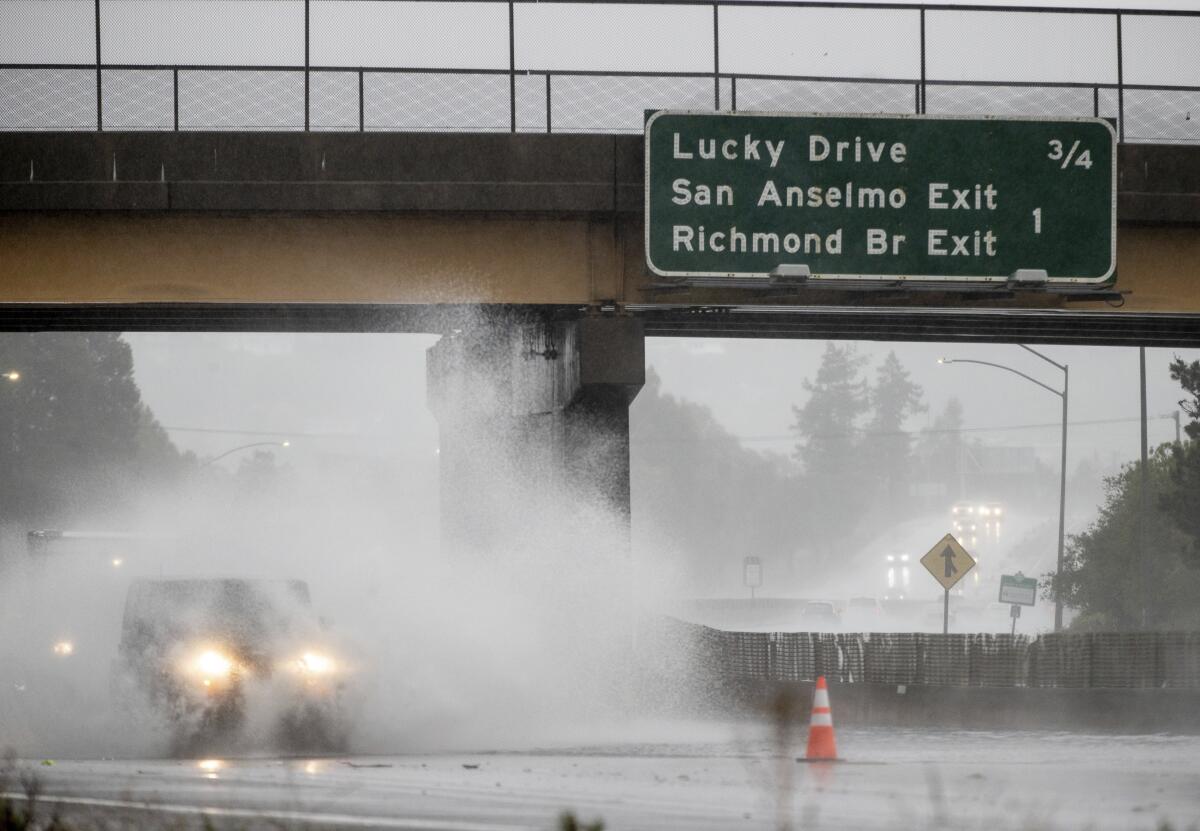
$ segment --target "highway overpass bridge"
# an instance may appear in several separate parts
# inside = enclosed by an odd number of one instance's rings
[[[517,538],[543,507],[531,499],[528,516],[487,510],[489,492],[514,487],[552,486],[629,518],[628,407],[644,381],[644,338],[647,334],[1200,346],[1200,147],[1120,145],[1118,279],[1112,288],[1065,294],[1005,286],[969,289],[867,284],[838,289],[758,284],[751,288],[671,283],[648,272],[643,253],[644,158],[641,136],[389,133],[0,133],[0,327],[9,330],[76,329],[396,331],[442,333],[443,339],[429,351],[429,400],[440,422],[444,544],[465,549]],[[497,430],[513,440],[496,443]]]
[[[477,544],[513,535],[530,517],[483,516],[477,509],[503,469],[519,483],[555,474],[555,484],[628,515],[628,405],[643,382],[645,336],[785,337],[1200,346],[1200,137],[1193,114],[1200,91],[1196,14],[1091,9],[957,8],[938,3],[859,7],[842,3],[668,0],[659,2],[277,0],[269,4],[223,0],[27,0],[0,4],[0,329],[210,330],[435,332],[444,335],[429,355],[430,401],[442,425],[443,504]],[[1068,293],[1021,288],[872,283],[678,282],[653,276],[645,266],[642,112],[665,105],[681,109],[1094,116],[1111,118],[1120,134],[1116,284]],[[488,439],[498,430],[515,439],[500,450]]]
[[[760,281],[673,281],[650,274],[644,259],[644,159],[642,136],[430,133],[204,133],[0,132],[0,319],[6,327],[224,328],[443,331],[476,305],[571,318],[582,314],[632,316],[652,334],[990,340],[1193,343],[1200,309],[1200,145],[1119,145],[1117,281],[1113,287],[1068,293],[994,284],[986,287],[880,283],[786,286]]]

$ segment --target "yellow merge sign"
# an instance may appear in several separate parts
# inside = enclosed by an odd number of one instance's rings
[[[952,534],[948,533],[919,561],[947,591],[953,587],[977,563]]]

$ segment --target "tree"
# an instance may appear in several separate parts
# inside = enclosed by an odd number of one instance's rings
[[[1120,473],[1105,480],[1106,499],[1099,516],[1083,533],[1069,537],[1061,581],[1056,583],[1053,574],[1046,575],[1049,597],[1060,591],[1065,604],[1080,612],[1071,628],[1123,630],[1142,628],[1144,607],[1146,628],[1194,628],[1200,625],[1200,608],[1195,599],[1200,593],[1200,571],[1188,568],[1183,558],[1189,544],[1187,536],[1167,520],[1161,507],[1155,508],[1146,531],[1146,549],[1144,555],[1140,552],[1138,530],[1141,488],[1141,461],[1125,465]],[[1160,504],[1163,495],[1173,489],[1172,460],[1165,448],[1160,448],[1149,458],[1148,477],[1152,505]]]
[[[867,358],[858,355],[852,345],[841,346],[828,341],[815,381],[805,380],[802,388],[811,395],[803,407],[793,407],[795,422],[793,428],[800,438],[795,455],[811,478],[838,477],[856,458],[858,446],[857,424],[868,409],[869,395],[866,383],[858,375]]]
[[[878,507],[867,486],[869,477],[862,459],[858,425],[869,409],[869,391],[859,374],[866,358],[858,355],[853,346],[828,342],[815,380],[804,380],[803,388],[811,395],[802,407],[793,407],[795,422],[793,428],[799,439],[795,456],[802,462],[812,509],[812,518],[807,530],[812,547],[828,556],[852,534],[862,535],[869,532],[869,522],[864,522],[864,516]]]
[[[283,466],[279,465],[274,452],[255,449],[251,456],[245,457],[241,460],[234,477],[235,487],[247,495],[268,492],[277,484],[284,470]]]
[[[1194,361],[1189,364],[1177,357],[1172,362],[1169,367],[1171,378],[1179,382],[1186,393],[1192,396],[1190,400],[1184,399],[1179,402],[1181,409],[1193,420],[1183,428],[1190,439],[1196,440],[1200,438],[1200,361]]]
[[[0,334],[0,372],[20,372],[19,380],[0,382],[0,468],[5,472],[0,484],[0,513],[6,521],[28,524],[102,521],[121,514],[141,491],[155,487],[179,474],[188,462],[178,453],[143,402],[134,379],[131,350],[117,333],[56,333]]]
[[[646,384],[631,407],[631,478],[634,526],[644,566],[652,569],[676,566],[673,582],[686,584],[688,591],[726,595],[742,592],[742,561],[745,556],[762,556],[772,592],[784,588],[797,542],[796,530],[806,515],[787,457],[754,452],[725,430],[706,407],[666,394],[654,369],[648,367]]]
[[[964,498],[963,487],[963,440],[961,431],[963,427],[963,407],[959,399],[952,397],[947,402],[942,412],[935,417],[932,426],[922,433],[918,449],[918,453],[925,480],[941,483],[947,494],[953,494],[960,498]]]
[[[1187,364],[1177,357],[1170,365],[1171,378],[1179,382],[1190,398],[1179,401],[1182,410],[1192,419],[1184,428],[1189,440],[1171,448],[1171,475],[1172,487],[1160,496],[1158,504],[1176,528],[1187,537],[1186,560],[1192,567],[1200,568],[1200,360]]]
[[[910,374],[903,366],[894,351],[890,351],[877,371],[876,381],[869,391],[869,400],[873,412],[864,436],[864,450],[892,505],[896,505],[902,495],[902,485],[912,477],[912,438],[904,428],[910,416],[928,409],[923,400],[923,389],[911,380]]]

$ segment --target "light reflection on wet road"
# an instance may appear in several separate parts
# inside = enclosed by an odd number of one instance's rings
[[[153,814],[174,823],[205,808],[218,826],[245,828],[255,817],[276,827],[309,825],[475,831],[554,828],[559,813],[572,809],[581,820],[603,818],[608,829],[777,829],[783,819],[796,828],[863,829],[965,828],[972,829],[1156,829],[1163,820],[1179,831],[1200,825],[1200,737],[1075,735],[1047,733],[839,730],[839,748],[848,761],[831,765],[795,763],[798,748],[781,757],[756,727],[744,724],[683,729],[693,740],[618,745],[601,743],[538,750],[315,759],[219,759],[183,761],[62,761],[35,769],[51,802],[65,817],[114,816],[143,827]]]

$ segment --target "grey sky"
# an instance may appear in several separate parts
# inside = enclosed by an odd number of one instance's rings
[[[918,14],[910,10],[732,7],[722,11],[721,68],[723,72],[912,78],[919,75]],[[138,64],[303,65],[303,2],[293,0],[103,0],[101,20],[105,62]],[[519,3],[515,9],[517,67],[563,70],[711,71],[712,15],[706,6]],[[312,0],[311,61],[317,65],[508,69],[507,8],[503,3],[381,3],[368,0]],[[1116,83],[1115,17],[937,11],[927,13],[927,69],[930,78],[1027,80]],[[0,5],[0,59],[4,62],[89,62],[94,60],[93,0],[5,0]],[[1200,84],[1200,64],[1191,48],[1200,33],[1200,21],[1129,15],[1123,23],[1127,84]],[[1199,9],[1200,3],[1171,0],[1144,5],[1093,0],[1039,4],[1052,7]]]
[[[805,402],[802,380],[815,376],[825,341],[660,340],[650,341],[648,360],[662,376],[665,391],[708,405],[730,431],[745,438],[747,446],[786,453],[794,443],[787,435],[792,421],[791,405]],[[937,357],[962,357],[1008,364],[1057,388],[1061,373],[1013,345],[902,343],[883,344],[862,342],[857,348],[872,361],[868,376],[891,348],[925,390],[930,410],[910,423],[911,430],[927,426],[951,397],[958,397],[964,406],[966,426],[974,428],[1045,424],[1051,427],[974,433],[972,437],[989,443],[1038,447],[1041,455],[1051,462],[1058,453],[1060,400],[1024,380],[1001,371],[972,365],[938,365]],[[1073,426],[1070,443],[1072,461],[1094,454],[1103,462],[1135,458],[1139,445],[1138,356],[1135,348],[1035,346],[1053,359],[1071,366],[1071,421],[1134,418],[1122,424]],[[1197,350],[1148,349],[1148,412],[1154,417],[1176,410],[1182,391],[1168,378],[1167,366],[1175,353],[1192,361],[1200,357]],[[1152,444],[1173,439],[1174,423],[1158,419],[1149,425]]]
[[[131,334],[138,382],[162,423],[170,427],[244,431],[248,434],[172,431],[176,444],[206,457],[256,440],[292,439],[288,457],[298,464],[314,455],[385,456],[409,463],[430,461],[437,447],[436,422],[425,406],[424,350],[437,339],[426,335]],[[753,449],[787,452],[790,448],[791,405],[804,403],[803,379],[814,377],[826,342],[802,340],[649,339],[646,360],[661,375],[664,391],[708,406],[723,425]],[[1049,463],[1057,459],[1059,399],[1019,378],[983,367],[938,365],[938,356],[973,358],[1008,364],[1057,387],[1057,371],[1012,345],[962,345],[862,342],[857,347],[875,365],[892,348],[925,390],[930,412],[912,419],[911,430],[926,426],[951,396],[964,404],[966,427],[979,428],[1048,424],[1043,428],[976,432],[971,437],[995,444],[1034,446]],[[1135,458],[1138,452],[1138,372],[1136,348],[1037,346],[1072,369],[1071,421],[1132,420],[1110,424],[1077,424],[1071,431],[1071,466],[1086,457],[1106,466]],[[1198,350],[1148,349],[1148,404],[1152,417],[1175,411],[1181,392],[1165,369],[1175,353],[1191,361],[1200,358]],[[1152,444],[1173,439],[1174,423],[1156,418],[1149,427]]]

